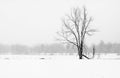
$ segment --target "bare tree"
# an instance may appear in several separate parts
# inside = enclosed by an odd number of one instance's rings
[[[67,17],[62,20],[63,26],[62,30],[60,30],[62,31],[57,33],[61,36],[61,40],[60,38],[61,41],[70,43],[74,45],[75,46],[76,46],[78,52],[79,58],[79,59],[83,59],[83,57],[88,58],[86,59],[91,59],[86,55],[85,54],[84,50],[86,50],[85,42],[85,38],[87,34],[88,35],[90,36],[94,34],[92,33],[96,31],[95,29],[91,29],[90,26],[91,21],[92,23],[92,17],[88,17],[87,11],[85,7],[84,6],[82,11],[80,8],[76,8],[72,9],[71,13],[70,15],[66,15],[66,16]],[[93,52],[93,56],[94,54],[96,52]]]

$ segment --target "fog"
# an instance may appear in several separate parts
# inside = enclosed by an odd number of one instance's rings
[[[100,42],[100,40],[102,40],[106,42],[113,42],[120,43],[120,33],[119,29],[120,23],[119,24],[120,17],[119,12],[120,14],[120,8],[119,10],[120,5],[119,4],[119,0],[75,0],[31,0],[0,0],[0,43],[7,44],[17,44],[34,45],[44,43],[48,44],[57,42],[56,39],[57,36],[56,32],[60,30],[62,23],[61,24],[61,19],[64,18],[65,15],[70,13],[72,8],[76,7],[80,7],[81,8],[85,5],[88,11],[88,15],[93,17],[94,19],[94,21],[92,23],[92,28],[96,28],[99,32],[96,33],[92,36],[87,38],[86,42],[89,44],[93,44],[94,43],[96,44]]]

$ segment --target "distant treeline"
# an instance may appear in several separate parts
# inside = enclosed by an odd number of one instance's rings
[[[61,53],[67,53],[65,54],[70,53],[71,54],[76,52],[74,48],[72,46],[68,45],[66,46],[62,44],[55,43],[53,44],[48,44],[50,45],[44,44],[38,45],[31,47],[24,45],[17,44],[15,45],[6,45],[0,44],[0,54],[45,54],[49,53],[50,54],[59,53],[63,54]]]
[[[31,47],[24,45],[18,45],[20,44],[12,45],[6,45],[0,44],[0,54],[48,54],[46,53],[53,54],[57,53],[64,54],[70,54],[77,53],[77,52],[76,48],[72,45],[68,44],[66,45],[58,43],[53,43],[55,44],[50,44],[48,45],[44,44],[38,45]],[[111,53],[115,53],[120,54],[120,44],[114,43],[105,43],[102,41],[97,45],[95,45],[95,52],[98,53],[106,53],[104,54]],[[92,52],[93,48],[93,46],[89,47],[86,48],[88,49],[84,51],[91,52]]]
[[[115,53],[120,54],[120,43],[105,43],[102,41],[101,40],[100,44],[96,45],[96,52],[99,53],[106,53],[104,54],[111,53]]]

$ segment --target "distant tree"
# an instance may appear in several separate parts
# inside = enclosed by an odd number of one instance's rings
[[[91,58],[94,58],[96,50],[95,45],[93,45],[93,57]]]
[[[99,44],[97,46],[97,53],[101,54],[102,53],[106,54],[106,47],[107,49],[106,45],[102,39]]]
[[[16,44],[17,45],[12,45],[11,48],[11,52],[14,54],[29,54],[29,47],[28,46]]]
[[[92,22],[92,17],[88,17],[87,11],[85,7],[84,6],[82,11],[80,8],[75,8],[72,10],[70,15],[67,15],[67,18],[66,18],[62,20],[63,26],[62,30],[60,30],[62,31],[57,33],[61,36],[61,40],[60,38],[61,41],[70,43],[77,47],[78,55],[79,55],[79,59],[83,59],[83,57],[88,58],[86,59],[90,59],[86,54],[85,56],[84,49],[86,49],[85,41],[86,35],[89,35],[90,36],[94,34],[92,33],[97,31],[94,29],[92,29],[89,27],[91,22]]]

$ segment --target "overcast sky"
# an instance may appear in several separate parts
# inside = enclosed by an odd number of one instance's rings
[[[71,8],[79,6],[81,8],[85,5],[88,11],[88,14],[94,18],[92,25],[93,28],[98,28],[96,29],[100,31],[96,33],[93,36],[89,37],[88,41],[90,41],[87,43],[97,43],[101,40],[103,40],[106,42],[119,42],[120,44],[120,1],[118,0],[0,0],[0,43],[7,44],[17,44],[34,45],[42,43],[51,43],[55,42],[56,34],[56,32],[60,29],[61,23],[61,17],[62,19],[65,15],[70,13]]]

